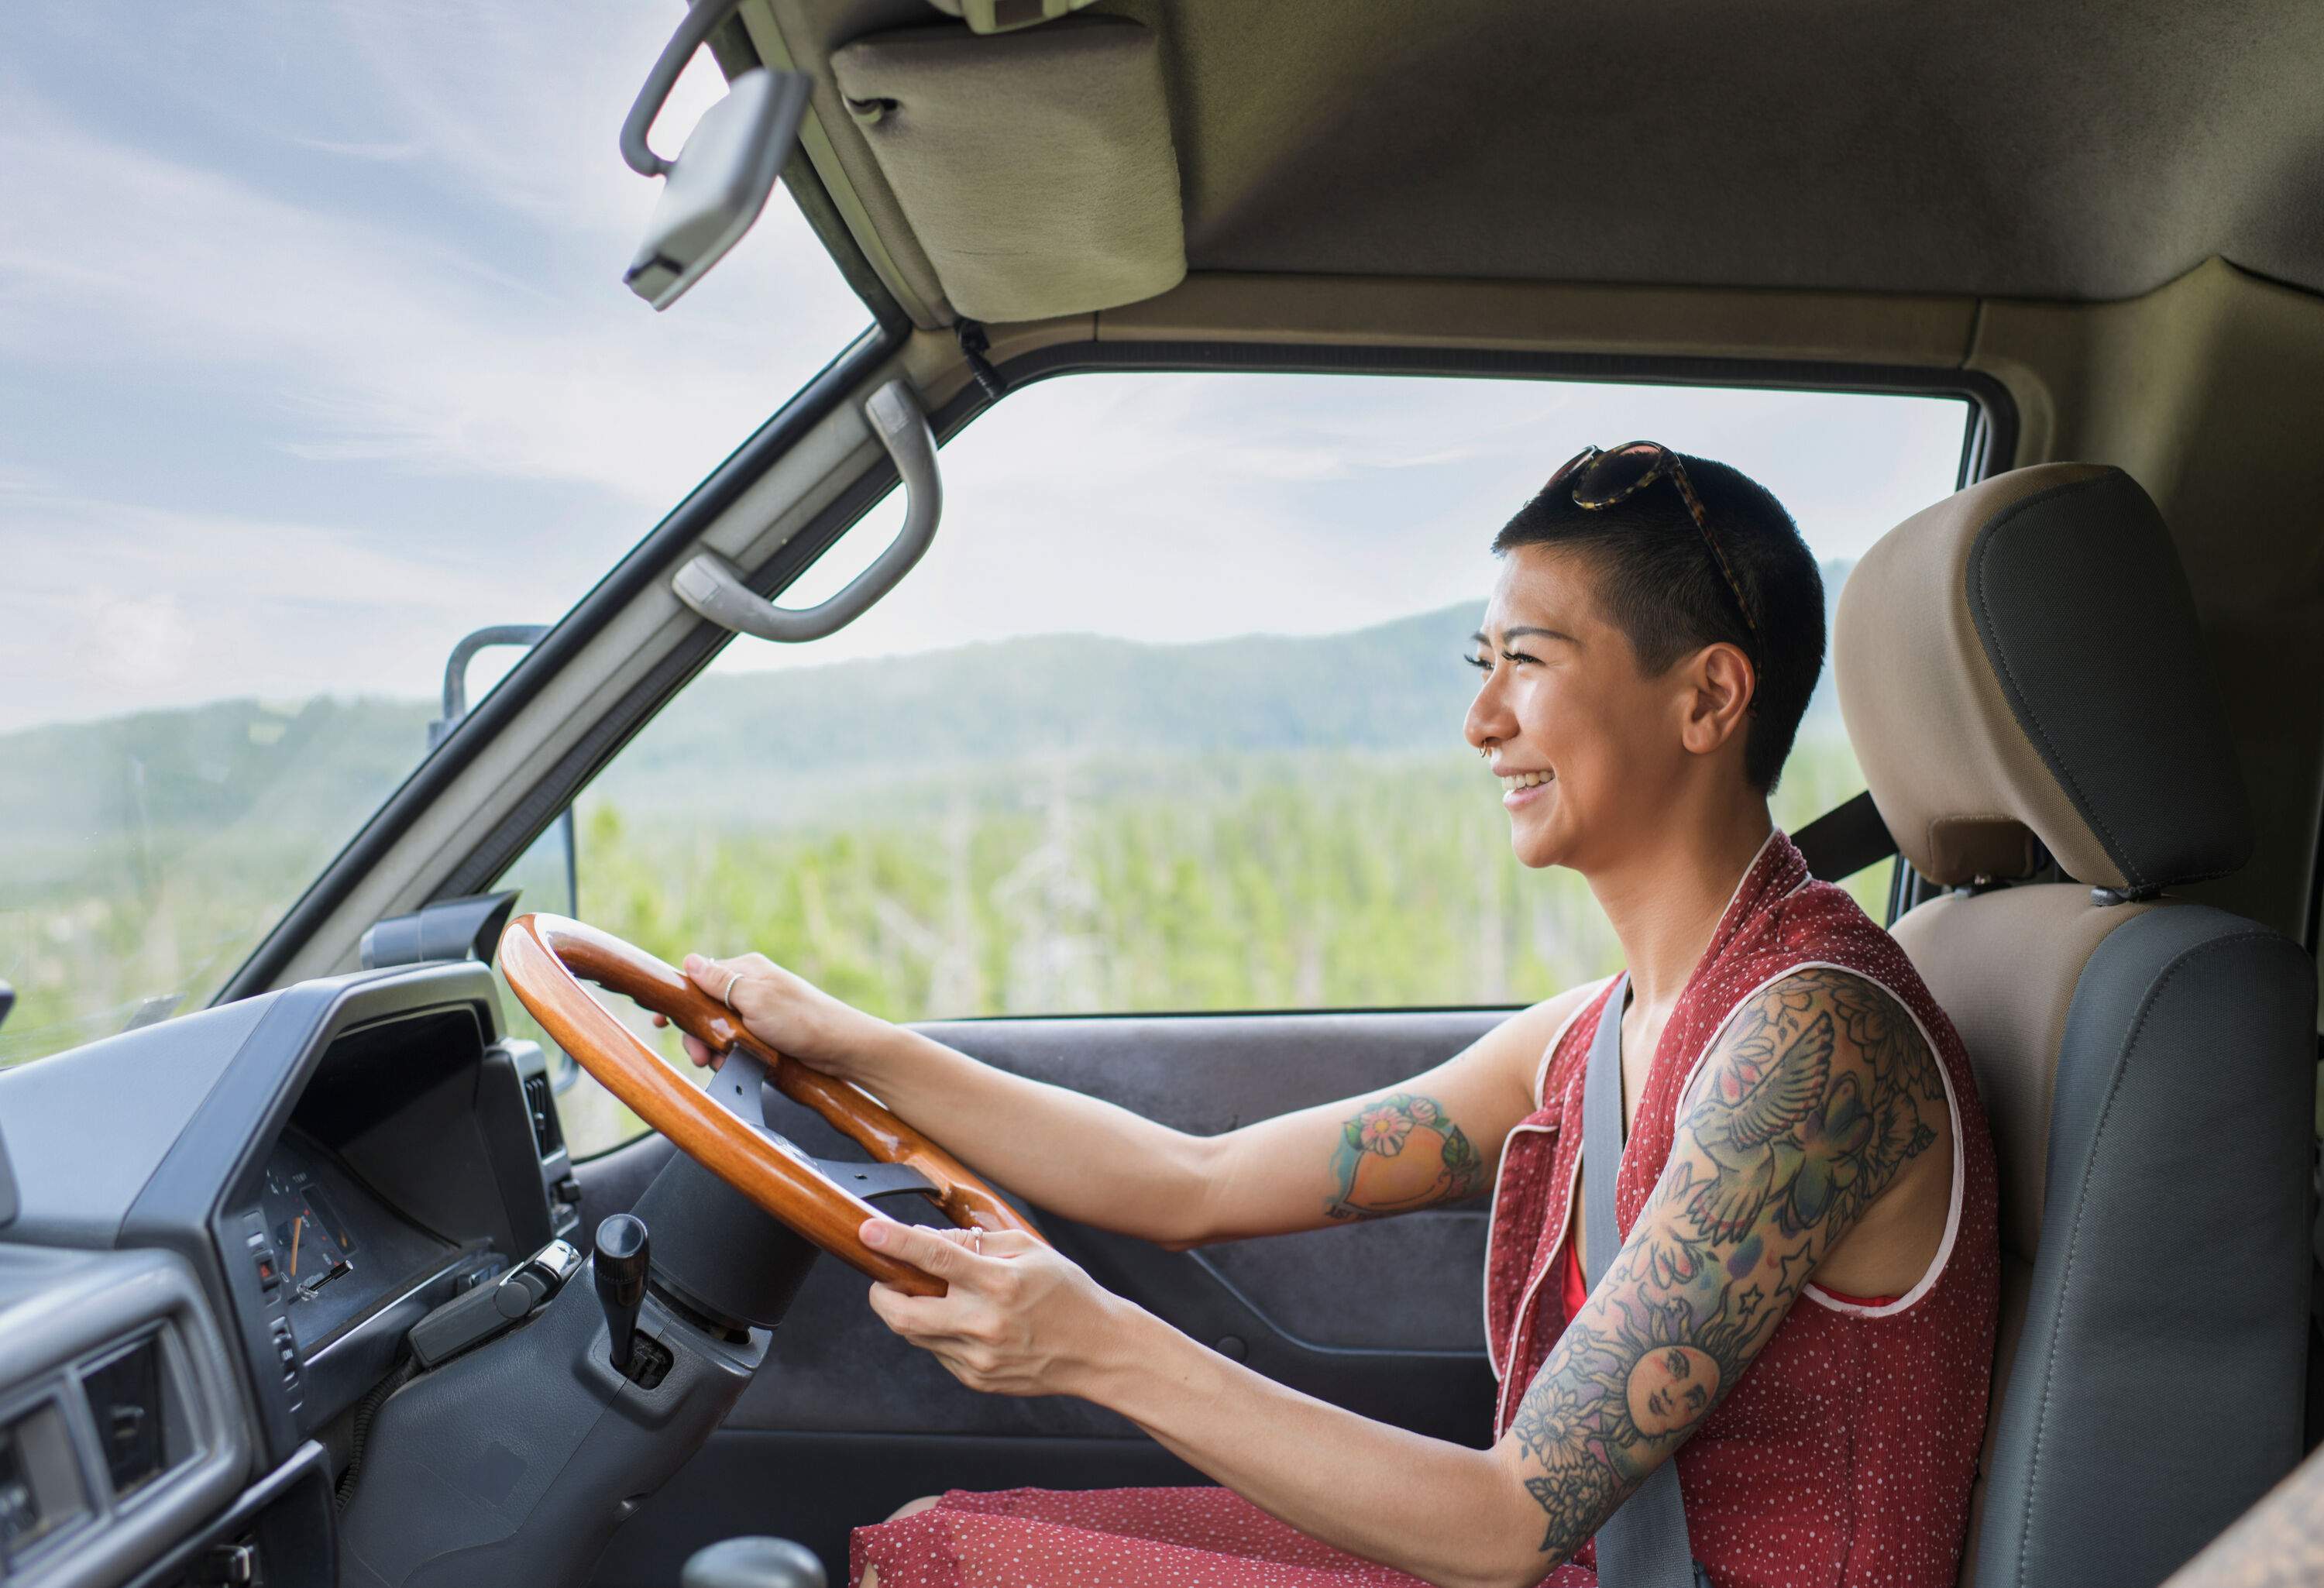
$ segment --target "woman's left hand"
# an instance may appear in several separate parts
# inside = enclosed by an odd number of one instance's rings
[[[893,1332],[929,1352],[963,1383],[979,1391],[1009,1395],[1087,1394],[1120,1336],[1124,1304],[1052,1248],[1018,1231],[932,1230],[879,1218],[860,1226],[863,1242],[946,1282],[947,1295],[919,1297],[876,1282],[869,1293],[872,1307]]]

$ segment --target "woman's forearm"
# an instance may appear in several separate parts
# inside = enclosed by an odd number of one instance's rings
[[[1096,1227],[1168,1243],[1201,1241],[1213,1139],[1191,1136],[1086,1094],[1010,1074],[905,1028],[893,1027],[850,1056],[848,1075],[903,1118],[935,1136],[969,1166],[1039,1206]]]
[[[1286,1388],[1200,1345],[1150,1315],[1116,1297],[1121,1314],[1108,1348],[1076,1392],[1126,1417],[1187,1462],[1286,1523],[1326,1543],[1449,1588],[1507,1588],[1536,1582],[1559,1562],[1536,1549],[1541,1518],[1526,1499],[1520,1478],[1492,1451],[1479,1451],[1377,1423]]]

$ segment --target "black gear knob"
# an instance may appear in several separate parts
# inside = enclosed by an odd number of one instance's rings
[[[595,1288],[608,1325],[612,1366],[619,1372],[628,1373],[635,1330],[646,1289],[650,1254],[649,1233],[644,1222],[629,1214],[614,1214],[604,1219],[596,1230],[592,1264]]]

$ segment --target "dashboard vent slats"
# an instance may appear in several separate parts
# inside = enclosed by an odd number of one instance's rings
[[[558,1117],[553,1104],[550,1083],[546,1075],[537,1074],[524,1078],[523,1089],[539,1157],[545,1161],[563,1147],[563,1142]]]

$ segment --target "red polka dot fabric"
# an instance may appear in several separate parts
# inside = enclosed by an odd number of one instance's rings
[[[854,1530],[851,1545],[851,1583],[861,1584],[867,1566],[877,1565],[879,1588],[1427,1588],[1419,1579],[1319,1543],[1223,1488],[1193,1488],[1069,1491],[1028,1489],[992,1492],[947,1491],[936,1507],[901,1520]],[[1552,1588],[1595,1588],[1595,1572],[1579,1566],[1561,1569],[1543,1580]]]
[[[1738,1386],[1676,1457],[1693,1550],[1717,1588],[1934,1588],[1953,1583],[1985,1414],[1997,1303],[1998,1257],[1992,1149],[1961,1043],[1896,946],[1840,890],[1811,881],[1795,847],[1774,834],[1738,889],[1659,1043],[1618,1179],[1618,1220],[1627,1233],[1667,1161],[1685,1085],[1730,1014],[1769,981],[1809,965],[1837,965],[1881,984],[1915,1016],[1942,1064],[1954,1104],[1957,1143],[1953,1214],[1938,1261],[1919,1287],[1881,1307],[1848,1305],[1810,1288]],[[851,1583],[874,1565],[882,1588],[1422,1588],[1418,1579],[1316,1542],[1222,1487],[1147,1490],[948,1491],[936,1508],[852,1535]],[[1567,1318],[1556,1274],[1579,1162],[1582,1081],[1601,994],[1554,1042],[1545,1066],[1544,1105],[1508,1138],[1497,1183],[1485,1279],[1489,1350],[1503,1384],[1494,1426],[1499,1433]],[[1542,1580],[1552,1588],[1595,1588],[1593,1556],[1589,1547]]]
[[[1957,1150],[1951,1216],[1937,1260],[1917,1287],[1880,1306],[1845,1302],[1811,1284],[1736,1389],[1676,1455],[1692,1546],[1718,1588],[1813,1584],[1947,1588],[1954,1583],[1987,1408],[1998,1300],[1997,1217],[1993,1149],[1963,1045],[1901,950],[1840,889],[1812,881],[1794,846],[1775,834],[1738,890],[1658,1042],[1617,1180],[1617,1220],[1626,1237],[1667,1162],[1687,1085],[1731,1015],[1769,983],[1808,966],[1837,966],[1880,985],[1913,1015],[1941,1065],[1953,1110]],[[1487,1256],[1488,1345],[1502,1381],[1495,1430],[1500,1432],[1568,1320],[1558,1274],[1580,1162],[1582,1107],[1589,1045],[1610,985],[1554,1042],[1540,1093],[1545,1105],[1513,1133],[1503,1152]]]

